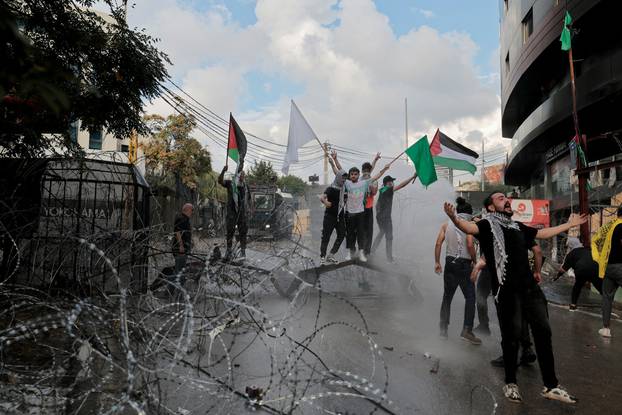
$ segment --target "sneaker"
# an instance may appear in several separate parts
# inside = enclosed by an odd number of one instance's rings
[[[497,358],[490,361],[491,365],[495,367],[504,367],[504,362],[503,355],[501,355],[501,356]]]
[[[602,327],[598,332],[602,337],[606,338],[610,338],[612,337],[611,333],[610,328]]]
[[[481,345],[482,343],[481,339],[477,338],[472,332],[470,329],[463,329],[461,335],[460,334],[461,339],[469,342],[474,345]]]
[[[522,402],[522,398],[520,394],[518,386],[514,383],[509,383],[511,384],[507,384],[503,387],[503,391],[506,398],[511,402],[517,403],[521,403]]]
[[[556,388],[550,388],[544,387],[541,394],[543,397],[547,399],[560,401],[566,403],[570,403],[572,404],[577,402],[577,398],[571,395],[559,384]]]
[[[326,264],[326,260],[325,257],[320,257],[320,266],[322,266]]]
[[[338,263],[338,261],[335,257],[334,254],[330,253],[326,258],[326,262],[331,263]]]
[[[353,258],[353,253],[350,251],[348,251],[345,258],[345,261],[351,261]]]
[[[359,258],[361,262],[367,262],[368,260],[363,250],[360,250],[359,254]]]
[[[569,307],[569,311],[576,311],[577,309],[577,305],[575,304],[570,304]]]
[[[526,366],[532,363],[533,363],[537,360],[537,356],[536,355],[531,348],[526,348],[528,349],[523,349],[523,351],[520,360],[520,365],[524,365]]]
[[[441,328],[440,330],[440,334],[439,334],[441,338],[445,340],[448,339],[448,329],[446,328]]]
[[[236,258],[239,261],[244,261],[246,260],[246,256],[245,251],[241,251],[240,255]]]
[[[480,324],[474,330],[473,328],[473,332],[481,335],[490,336],[491,334],[490,328],[487,326]]]

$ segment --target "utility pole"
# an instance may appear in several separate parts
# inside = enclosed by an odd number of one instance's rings
[[[484,192],[485,190],[485,184],[484,165],[484,160],[485,152],[484,141],[482,138],[482,147],[481,156],[482,164],[480,174],[481,187],[481,191]]]
[[[328,163],[329,151],[329,143],[325,141],[323,145],[324,149],[324,185],[328,185],[328,167],[329,161]]]
[[[407,98],[405,98],[405,147],[403,148],[407,149],[409,147],[408,136],[408,113]],[[408,166],[408,157],[406,157],[406,163]]]

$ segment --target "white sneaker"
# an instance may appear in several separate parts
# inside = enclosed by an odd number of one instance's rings
[[[320,266],[325,265],[326,261],[325,257],[320,257],[320,265],[322,265]]]
[[[361,262],[367,262],[368,259],[367,258],[363,250],[360,250],[359,253],[359,258]]]
[[[511,402],[518,403],[522,402],[522,398],[520,394],[518,386],[514,383],[512,383],[504,385],[503,390],[505,397]]]
[[[599,330],[598,332],[602,337],[607,338],[612,338],[610,328],[606,328],[604,327],[600,329]]]
[[[349,250],[346,254],[345,261],[351,261],[352,259],[352,255],[350,251]]]
[[[327,257],[326,256],[326,261],[330,263],[338,263],[338,261],[332,253],[329,253]]]
[[[547,399],[560,401],[566,403],[576,403],[577,399],[569,394],[560,384],[556,387],[551,389],[544,387],[541,394],[543,397]]]

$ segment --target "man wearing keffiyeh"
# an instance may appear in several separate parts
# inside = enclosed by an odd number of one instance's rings
[[[542,393],[543,397],[568,403],[575,403],[576,399],[560,386],[555,373],[550,326],[548,318],[547,301],[535,280],[529,264],[528,251],[534,239],[548,239],[586,222],[587,216],[571,215],[567,223],[553,227],[538,230],[512,220],[513,213],[510,201],[503,193],[494,192],[485,199],[484,204],[486,212],[478,223],[474,223],[459,218],[452,204],[445,202],[444,209],[453,224],[467,234],[472,235],[478,238],[491,275],[502,339],[501,343],[503,351],[505,370],[504,396],[513,403],[523,401],[516,383],[516,364],[523,316],[531,327],[544,386]]]

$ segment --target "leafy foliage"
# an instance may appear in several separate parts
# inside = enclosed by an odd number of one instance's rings
[[[151,137],[141,144],[145,155],[147,176],[156,184],[173,186],[173,181],[178,177],[184,185],[196,190],[201,176],[211,172],[211,159],[209,151],[202,146],[200,142],[189,135],[196,126],[196,120],[180,115],[171,115],[166,118],[159,115],[151,115],[144,118],[152,133]]]
[[[9,0],[0,3],[0,69],[0,149],[3,154],[24,156],[41,154],[52,146],[49,134],[58,134],[70,143],[68,130],[70,123],[80,119],[83,127],[92,130],[104,129],[118,137],[128,137],[134,130],[144,135],[148,130],[141,117],[144,99],[150,99],[158,95],[160,82],[168,77],[165,64],[169,59],[155,47],[155,40],[140,30],[127,27],[122,2],[107,0],[103,2],[108,8],[108,15],[89,11],[95,2],[91,0]]]
[[[211,171],[201,175],[199,178],[198,187],[198,193],[203,199],[207,199],[218,200],[224,203],[227,199],[227,191],[225,188],[218,184],[218,178],[219,174],[215,171]]]
[[[307,184],[300,177],[293,175],[289,175],[281,177],[277,180],[277,184],[282,191],[295,195],[299,196],[304,194],[307,188]]]
[[[276,184],[277,180],[277,174],[274,169],[271,163],[261,160],[259,162],[255,161],[254,165],[250,168],[246,176],[248,183],[258,185]]]

